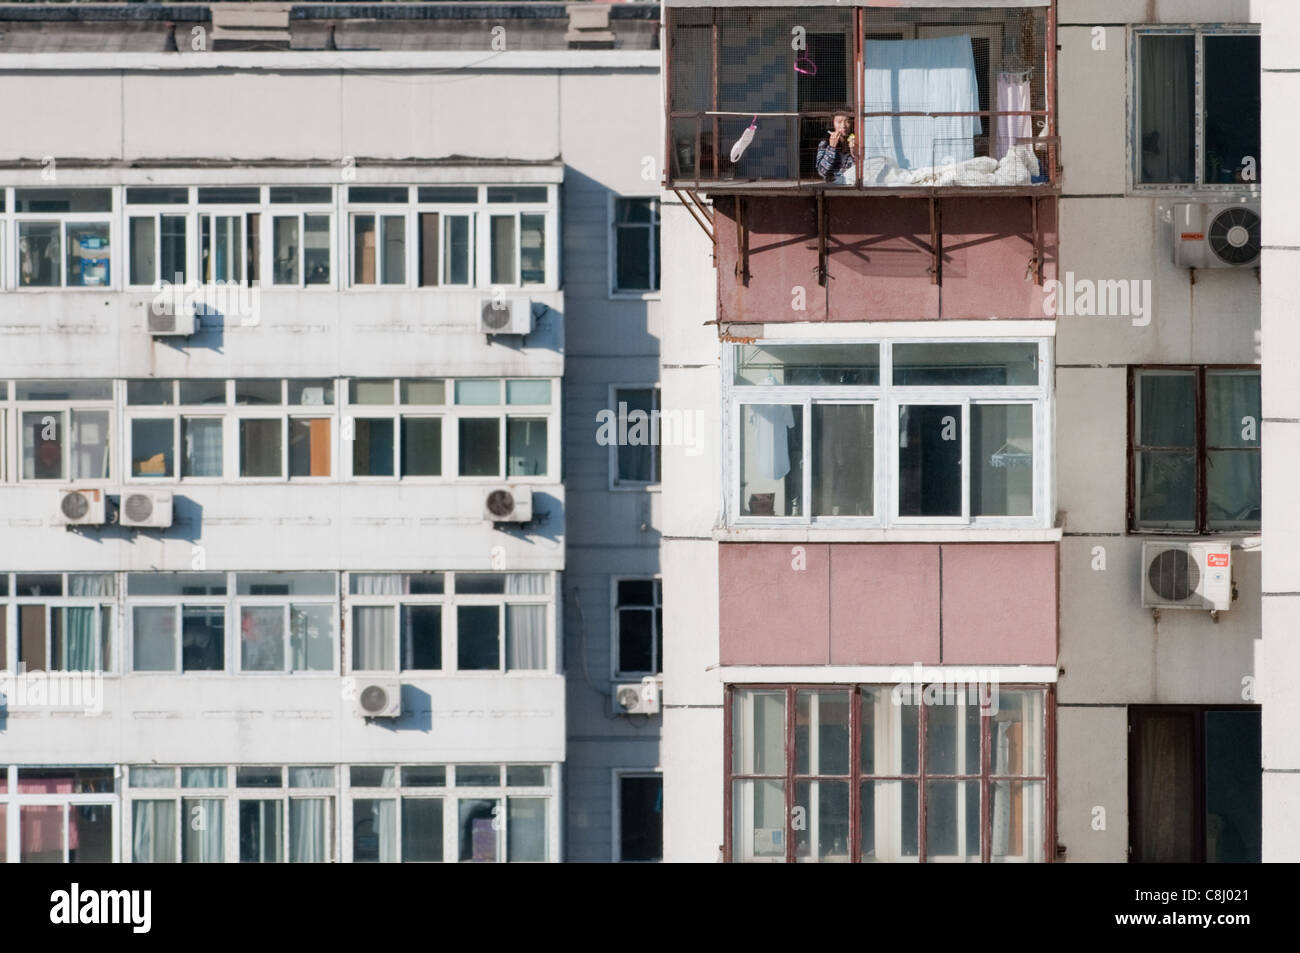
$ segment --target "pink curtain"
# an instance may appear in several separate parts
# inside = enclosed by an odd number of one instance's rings
[[[1030,109],[1030,83],[1027,76],[1019,73],[999,73],[997,81],[996,108],[999,112],[1016,111],[1026,111]],[[1032,116],[998,115],[993,146],[993,157],[999,159],[1005,156],[1017,138],[1032,138]]]
[[[40,806],[24,805],[20,813],[21,837],[21,849],[23,854],[43,853],[49,851],[62,851],[63,841],[63,805]],[[71,777],[19,780],[18,794],[73,794],[73,782]],[[76,812],[69,819],[69,850],[76,850],[79,844]]]

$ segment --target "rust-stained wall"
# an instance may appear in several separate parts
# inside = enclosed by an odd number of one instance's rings
[[[1031,198],[958,196],[939,200],[940,243],[943,252],[938,283],[933,280],[929,201],[924,198],[827,195],[827,283],[818,284],[818,244],[815,196],[746,196],[742,200],[748,236],[747,279],[736,279],[740,259],[734,197],[715,198],[720,320],[759,323],[767,322],[1043,318],[1043,287],[1025,278],[1034,251]],[[1055,201],[1039,200],[1045,281],[1056,277],[1057,243]]]

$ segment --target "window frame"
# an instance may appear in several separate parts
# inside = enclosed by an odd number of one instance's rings
[[[622,858],[622,830],[623,812],[622,783],[624,779],[656,779],[660,782],[662,795],[663,769],[645,768],[625,768],[619,767],[611,770],[611,803],[613,807],[611,830],[611,863],[642,863],[647,864],[664,862],[661,842],[661,856],[656,860],[630,860]]]
[[[8,388],[8,399],[0,399],[0,417],[4,417],[4,407],[12,408],[13,426],[6,429],[0,428],[0,435],[12,436],[13,448],[13,482],[30,486],[45,486],[106,487],[115,482],[114,470],[122,465],[116,458],[121,454],[118,426],[118,390],[115,380],[108,378],[110,397],[102,399],[64,398],[45,400],[25,398],[17,399],[17,384],[26,381],[42,382],[46,379],[18,378]],[[61,464],[62,476],[55,478],[27,478],[23,476],[23,418],[26,413],[43,412],[58,416],[62,431]],[[107,413],[107,438],[108,474],[95,478],[72,478],[71,414],[77,411]],[[7,445],[0,444],[0,458],[5,455]],[[0,388],[0,397],[4,397],[4,390]]]
[[[613,300],[662,300],[662,252],[656,257],[656,236],[662,237],[662,205],[659,195],[623,195],[610,192],[607,211],[609,226],[609,233],[607,247],[607,297]],[[650,230],[649,262],[651,275],[659,273],[658,287],[649,289],[623,289],[618,286],[618,238],[620,227]],[[620,224],[618,220],[619,203],[626,201],[640,201],[651,200],[651,221],[647,223],[632,223]]]
[[[611,634],[610,671],[611,682],[639,681],[644,678],[651,677],[662,680],[664,671],[639,671],[620,668],[621,610],[650,611],[652,619],[651,626],[652,639],[651,646],[651,660],[661,658],[664,646],[659,630],[662,625],[663,603],[662,587],[663,579],[660,573],[649,575],[616,575],[610,577]],[[624,604],[619,601],[619,586],[620,582],[652,582],[652,604],[634,603]],[[660,626],[654,625],[657,617]]]
[[[336,572],[302,570],[271,574],[298,575],[305,573],[330,577],[334,588],[331,595],[284,594],[266,595],[245,595],[238,592],[240,575],[264,575],[261,573],[235,572],[235,586],[229,587],[231,608],[236,622],[237,633],[233,664],[233,674],[260,677],[337,677],[340,644],[338,618],[340,574]],[[243,666],[243,612],[244,608],[257,609],[277,608],[282,610],[282,646],[284,665],[281,669],[250,669]],[[330,609],[330,662],[324,669],[305,668],[297,669],[292,666],[292,609],[306,606],[324,606]]]
[[[0,779],[8,779],[0,794],[0,807],[5,808],[0,823],[6,825],[5,843],[10,856],[0,855],[0,862],[21,862],[21,807],[58,806],[63,807],[63,863],[69,863],[69,848],[68,826],[71,807],[79,806],[108,806],[111,812],[111,863],[118,863],[121,859],[120,848],[125,827],[122,816],[121,781],[115,779],[112,791],[44,794],[22,793],[18,790],[18,772],[26,768],[67,769],[71,771],[82,767],[111,768],[115,765],[66,764],[48,765],[0,763]]]
[[[226,593],[222,595],[193,594],[179,595],[131,595],[128,590],[129,580],[119,591],[124,614],[123,673],[136,677],[154,677],[221,678],[237,674],[232,657],[232,610],[237,597],[234,593],[232,572],[220,572],[226,578]],[[173,610],[175,621],[174,645],[175,661],[173,668],[164,670],[152,669],[140,670],[135,667],[135,612],[136,608],[167,608]],[[185,669],[184,664],[184,612],[186,608],[221,609],[223,617],[222,667],[217,669]],[[145,573],[149,575],[186,575],[183,573]]]
[[[1209,451],[1207,432],[1208,411],[1207,402],[1207,378],[1209,372],[1254,371],[1262,379],[1261,364],[1137,364],[1127,366],[1126,501],[1126,534],[1137,536],[1172,535],[1185,536],[1239,536],[1260,534],[1261,527],[1210,528],[1208,516],[1208,487],[1207,468]],[[1195,443],[1191,451],[1195,458],[1195,525],[1189,529],[1161,527],[1143,528],[1138,521],[1138,501],[1137,470],[1139,452],[1151,450],[1137,444],[1138,404],[1140,393],[1138,382],[1141,373],[1149,371],[1181,371],[1194,373],[1196,392],[1193,411]],[[1262,405],[1260,417],[1257,423],[1255,448],[1235,448],[1240,451],[1260,453],[1262,461]],[[1176,448],[1187,452],[1188,448]]]
[[[0,248],[8,250],[16,257],[0,270],[0,275],[10,280],[0,286],[9,291],[44,293],[71,292],[101,292],[117,290],[124,286],[120,270],[125,259],[116,252],[120,242],[118,222],[121,206],[118,187],[90,185],[53,186],[46,183],[0,188],[5,197],[0,202]],[[107,224],[109,237],[109,279],[104,285],[74,285],[68,283],[68,252],[67,231],[69,226],[80,224]],[[59,227],[59,283],[52,285],[23,285],[21,279],[21,243],[19,239],[20,226],[26,223],[57,223]],[[17,212],[15,205],[16,191],[67,188],[108,191],[110,198],[110,210],[102,212]],[[4,240],[5,233],[11,237],[9,241]]]
[[[1263,183],[1212,183],[1204,181],[1205,119],[1204,40],[1207,36],[1261,36],[1258,24],[1216,24],[1186,23],[1133,25],[1129,29],[1129,44],[1127,90],[1130,103],[1126,126],[1127,170],[1128,190],[1131,195],[1170,193],[1216,193],[1222,196],[1257,196]],[[1185,183],[1144,183],[1140,181],[1141,148],[1139,126],[1141,114],[1141,74],[1140,37],[1191,35],[1194,42],[1193,155],[1194,181]]]
[[[18,673],[21,656],[19,641],[20,609],[25,606],[43,607],[44,647],[45,667],[33,670],[49,675],[90,675],[111,676],[119,673],[121,662],[121,625],[120,608],[124,582],[122,574],[114,572],[73,572],[53,573],[61,578],[61,595],[17,595],[16,580],[10,577],[25,574],[0,572],[6,584],[0,597],[0,608],[7,608],[0,618],[0,644],[5,648],[0,657],[0,671]],[[88,669],[53,668],[54,650],[53,611],[69,608],[89,608],[95,611],[96,648],[101,667]],[[110,575],[114,581],[114,594],[105,596],[71,596],[69,575]],[[105,615],[109,626],[107,646],[103,640]],[[103,654],[106,649],[109,657],[107,666],[103,666]]]

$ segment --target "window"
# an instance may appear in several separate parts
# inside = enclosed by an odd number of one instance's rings
[[[0,766],[0,819],[7,822],[16,815],[15,838],[0,837],[0,861],[31,863],[110,863],[118,860],[115,783],[113,767],[71,767],[67,766],[9,767]]]
[[[1131,368],[1130,373],[1130,463],[1129,524],[1132,531],[1205,533],[1257,529],[1261,526],[1260,374],[1258,368],[1192,367]]]
[[[331,284],[332,266],[332,214],[333,193],[330,187],[280,188],[272,187],[270,191],[271,249],[271,268],[272,284],[277,286],[304,287]],[[309,210],[300,210],[286,206],[306,206]]]
[[[611,465],[614,470],[614,486],[640,487],[659,484],[661,480],[661,462],[660,447],[663,441],[663,423],[660,412],[660,390],[656,387],[614,388],[614,404],[617,415],[617,437],[611,443]]]
[[[615,584],[615,672],[616,678],[633,678],[663,673],[662,596],[660,579],[616,579]]]
[[[334,671],[334,620],[336,616],[335,575],[331,573],[236,573],[236,588],[240,636],[240,672]]]
[[[445,381],[429,379],[403,379],[395,383],[392,379],[354,380],[349,382],[349,412],[352,417],[352,476],[373,477],[437,477],[443,475],[443,421],[445,414]]]
[[[109,480],[113,388],[112,382],[90,380],[69,381],[47,380],[15,382],[16,418],[20,432],[20,479],[101,482]]]
[[[11,603],[4,602],[9,593],[8,574],[0,574],[0,666],[3,671],[113,672],[117,582],[113,573],[20,573],[15,576]],[[9,657],[5,626],[8,617],[14,618],[13,657]]]
[[[656,862],[662,860],[663,808],[663,791],[662,774],[616,773],[618,832],[616,862]]]
[[[905,525],[909,523],[1033,526],[1046,524],[1045,430],[1049,395],[1047,341],[900,341],[739,345],[732,350],[729,376],[732,522],[830,523],[850,519],[872,525]]]
[[[20,189],[15,189],[14,209],[18,242],[17,274],[19,287],[105,288],[112,284],[112,198],[110,189]]]
[[[639,294],[658,291],[660,287],[660,239],[659,200],[652,198],[616,198],[614,200],[612,289],[614,293],[626,293]]]
[[[1132,144],[1135,185],[1179,185],[1190,188],[1248,186],[1260,183],[1260,40],[1257,32],[1243,29],[1198,29],[1187,27],[1135,31],[1136,85],[1136,139]]]
[[[1259,863],[1261,859],[1261,720],[1259,708],[1219,708],[1156,706],[1132,706],[1129,710],[1129,829],[1130,859],[1135,862]]]
[[[131,670],[135,672],[193,672],[226,670],[225,632],[228,583],[226,573],[128,573],[127,578],[128,615],[131,630]]]
[[[959,684],[729,688],[728,714],[731,749],[726,763],[732,823],[727,835],[726,855],[731,861],[802,862],[959,861],[1040,862],[1046,859],[1048,786],[1045,750],[1051,701],[1043,688]]]

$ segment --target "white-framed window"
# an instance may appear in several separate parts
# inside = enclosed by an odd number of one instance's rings
[[[14,188],[13,196],[12,228],[16,285],[18,289],[70,288],[113,288],[113,201],[111,188],[79,188]]]
[[[609,445],[610,489],[640,489],[658,487],[661,482],[661,449],[663,433],[660,412],[660,390],[657,384],[615,386],[610,389],[613,424],[616,428]]]
[[[611,196],[611,230],[609,256],[610,266],[610,293],[614,296],[646,297],[659,295],[660,287],[660,204],[658,198]]]
[[[238,672],[336,672],[335,623],[337,616],[337,574],[328,572],[235,573],[236,615],[239,633]]]
[[[354,765],[349,768],[350,858],[353,862],[543,862],[555,859],[554,765],[544,764],[463,764],[430,766]]]
[[[356,289],[377,288],[490,287],[515,288],[557,285],[556,187],[549,185],[455,186],[401,186],[355,185],[346,188],[349,287]]]
[[[0,764],[0,862],[53,863],[111,863],[119,860],[119,799],[114,767],[65,765],[20,766]]]
[[[126,427],[130,464],[128,478],[133,481],[271,481],[326,480],[333,474],[333,430],[335,381],[327,379],[276,379],[196,380],[132,380],[126,382]]]
[[[335,814],[338,786],[336,767],[328,765],[170,766],[130,766],[129,770],[128,805],[131,826],[130,855],[133,863],[166,862],[244,862],[330,862],[336,860],[337,827]]]
[[[127,670],[136,673],[224,672],[228,670],[226,638],[229,614],[229,582],[227,573],[187,572],[183,573],[127,573],[126,610],[130,650]]]
[[[662,674],[663,665],[662,581],[657,577],[620,577],[613,580],[613,665],[615,679],[634,678]]]
[[[1035,528],[1048,527],[1051,359],[1048,339],[949,340],[920,339],[800,343],[772,342],[731,347],[726,357],[729,522],[734,525],[970,525]]]
[[[113,673],[115,664],[115,646],[117,579],[114,573],[80,573],[40,572],[13,574],[0,573],[0,669],[10,672],[90,672]]]
[[[1131,181],[1134,189],[1252,190],[1261,183],[1260,39],[1257,25],[1240,25],[1139,27],[1132,30],[1133,117],[1130,125]]]
[[[555,666],[553,581],[550,573],[405,573],[349,572],[346,612],[350,625],[351,672],[432,671],[457,672],[554,672]]]
[[[544,482],[550,473],[558,473],[558,442],[549,438],[559,428],[553,379],[385,379],[348,381],[347,427],[351,444],[351,474],[354,478],[445,479],[455,478]]]
[[[12,411],[17,440],[15,473],[20,481],[49,481],[105,484],[110,478],[111,449],[115,415],[112,380],[20,380],[14,382]]]
[[[663,858],[663,777],[661,772],[655,771],[616,769],[613,774],[614,823],[612,857],[613,862],[660,862]]]

